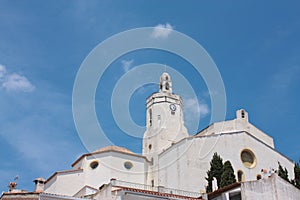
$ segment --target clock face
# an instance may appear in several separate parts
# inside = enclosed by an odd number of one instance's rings
[[[176,109],[176,105],[174,104],[170,104],[170,109],[173,111],[177,110]]]

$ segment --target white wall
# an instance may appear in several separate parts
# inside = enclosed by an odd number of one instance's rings
[[[205,136],[186,139],[175,145],[160,155],[159,164],[160,172],[158,174],[160,185],[172,188],[179,188],[183,190],[198,192],[205,190],[205,186],[207,183],[205,179],[206,173],[210,166],[210,162],[215,152],[217,152],[223,159],[223,161],[230,160],[235,172],[236,177],[237,179],[237,171],[242,170],[245,176],[245,180],[256,180],[256,176],[261,173],[261,169],[278,169],[278,161],[288,170],[290,179],[294,177],[293,170],[294,164],[293,162],[260,141],[251,136],[245,132],[239,132],[241,133],[224,134]],[[245,167],[240,158],[240,154],[243,149],[248,149],[252,150],[256,157],[257,163],[255,167],[251,169]]]
[[[145,169],[146,162],[145,158],[138,156],[112,151],[108,151],[85,157],[80,163],[82,164],[80,167],[83,171],[79,173],[69,172],[68,171],[59,173],[49,181],[45,184],[45,192],[57,194],[61,194],[73,196],[75,194],[86,185],[97,189],[104,184],[109,183],[111,178],[115,178],[119,180],[138,183],[145,184]],[[134,166],[129,170],[124,167],[124,163],[129,160]],[[99,163],[98,167],[94,169],[90,168],[90,163],[94,161],[98,161]]]
[[[274,148],[274,143],[273,138],[268,135],[250,123],[249,124],[248,118],[248,114],[245,110],[241,109],[236,111],[236,119],[232,120],[225,121],[219,122],[214,123],[205,129],[201,131],[198,135],[209,135],[225,133],[230,133],[234,132],[245,131],[249,133],[258,139],[262,141],[267,145],[273,148]],[[245,114],[245,118],[242,118],[241,113],[244,112]]]
[[[300,190],[290,184],[276,175],[274,175],[268,179],[250,182],[246,182],[241,185],[242,197],[242,199],[253,200],[261,199],[270,200],[280,200],[284,199],[293,200],[299,200],[300,198]]]
[[[84,174],[85,173],[76,171],[77,172],[71,172],[59,173],[48,182],[45,185],[45,192],[47,193],[63,195],[68,195],[72,196],[79,191],[84,183]]]

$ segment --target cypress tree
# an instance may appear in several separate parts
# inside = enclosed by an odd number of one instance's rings
[[[278,163],[278,175],[282,178],[287,181],[289,181],[288,176],[288,172],[286,168],[284,170],[280,163],[279,161]]]
[[[221,187],[224,187],[231,184],[236,182],[235,174],[230,161],[226,161],[223,166],[223,172],[221,177],[221,181],[220,183]]]
[[[212,173],[209,169],[207,172],[207,177],[205,179],[207,180],[208,184],[206,188],[206,191],[207,193],[212,192],[212,184],[213,178]]]
[[[300,189],[300,165],[297,163],[295,163],[294,170],[295,177],[294,182],[295,186]]]
[[[208,185],[206,189],[206,192],[212,192],[212,182],[214,176],[217,180],[217,184],[219,189],[221,185],[220,182],[221,182],[221,178],[223,171],[223,162],[221,157],[216,153],[214,153],[213,157],[210,163],[210,170],[207,171],[207,175],[206,180],[208,181]]]

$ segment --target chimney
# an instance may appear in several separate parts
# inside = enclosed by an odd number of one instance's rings
[[[16,189],[17,183],[15,182],[10,182],[8,186],[9,188],[9,192],[14,192]]]
[[[45,179],[41,177],[40,178],[36,178],[33,182],[35,183],[35,188],[34,192],[40,193],[44,191],[44,189]]]

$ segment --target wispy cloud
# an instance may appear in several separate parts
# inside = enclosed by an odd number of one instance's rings
[[[7,73],[6,67],[2,65],[0,65],[0,80],[1,88],[5,89],[7,91],[15,91],[30,92],[34,91],[35,87],[26,77],[16,73]]]
[[[198,97],[183,97],[184,109],[184,117],[185,125],[187,128],[190,134],[196,133],[199,127],[199,121],[207,116],[210,112],[209,106],[204,102],[199,102],[197,98]]]
[[[163,39],[168,38],[168,37],[174,29],[175,28],[168,23],[164,24],[158,24],[158,25],[154,27],[154,29],[152,33],[152,37],[155,38],[161,38]]]
[[[121,63],[123,68],[125,72],[128,72],[134,61],[133,59],[129,60],[122,60]]]
[[[208,105],[204,103],[200,102],[195,98],[188,98],[190,99],[185,99],[184,102],[185,109],[188,113],[197,114],[195,115],[200,115],[200,118],[202,118],[206,116],[210,111]]]

